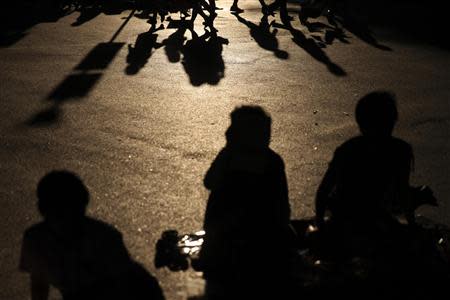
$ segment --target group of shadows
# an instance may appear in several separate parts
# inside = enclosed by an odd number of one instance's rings
[[[283,158],[269,147],[271,135],[271,117],[260,106],[239,106],[230,113],[231,123],[225,134],[226,144],[213,161],[204,178],[204,185],[210,192],[203,224],[206,233],[197,265],[206,280],[205,299],[318,299],[333,297],[376,299],[380,296],[398,296],[402,299],[424,299],[435,293],[436,289],[449,283],[449,266],[439,259],[423,259],[433,251],[426,242],[412,233],[421,229],[416,228],[414,214],[415,205],[405,194],[409,189],[409,175],[413,158],[412,147],[407,143],[391,135],[398,117],[394,95],[384,91],[375,91],[361,98],[354,113],[362,134],[345,142],[337,148],[318,190],[316,200],[316,224],[323,235],[328,237],[323,243],[322,252],[335,261],[365,262],[368,275],[361,281],[352,276],[339,278],[339,284],[327,283],[327,279],[313,287],[305,286],[298,277],[292,276],[292,269],[302,273],[302,264],[293,265],[292,258],[299,248],[293,243],[291,212],[288,195],[288,187]],[[25,231],[21,256],[20,269],[30,274],[32,299],[47,299],[50,284],[58,289],[65,300],[78,299],[164,299],[164,294],[157,280],[141,265],[132,259],[123,242],[121,233],[111,226],[85,215],[90,193],[77,174],[64,170],[56,170],[44,175],[37,187],[37,207],[44,220]],[[395,214],[406,214],[409,225],[403,225],[396,221]],[[332,216],[326,222],[325,214],[327,210]]]
[[[178,27],[177,32],[164,42],[171,43],[166,50],[170,61],[175,63],[174,57],[180,55],[170,51],[183,53],[183,64],[192,84],[197,86],[204,83],[215,84],[223,77],[224,69],[223,60],[221,56],[221,47],[217,47],[218,42],[227,41],[222,38],[216,39],[218,30],[214,26],[214,21],[217,15],[215,0],[180,1],[174,0],[167,3],[175,2],[172,6],[162,6],[163,1],[134,1],[133,3],[124,1],[87,0],[81,1],[63,0],[45,1],[49,5],[38,4],[31,0],[20,0],[28,4],[21,7],[20,13],[14,14],[13,20],[9,11],[5,19],[11,19],[2,26],[0,37],[0,46],[10,46],[25,36],[28,29],[38,23],[45,21],[56,21],[61,17],[76,10],[81,14],[71,26],[80,26],[90,21],[102,13],[109,14],[119,14],[128,8],[133,8],[139,11],[135,17],[148,20],[152,25],[149,31],[138,36],[134,46],[129,45],[128,66],[124,73],[131,75],[136,74],[148,61],[154,49],[166,44],[157,42],[156,30],[164,28],[164,22],[157,28],[157,15],[161,15],[161,21],[171,18],[166,15],[179,9],[182,16],[181,22],[170,22],[168,27]],[[385,50],[391,50],[387,47],[379,44],[369,29],[367,24],[348,13],[338,5],[333,5],[332,13],[327,14],[328,24],[318,21],[309,23],[309,17],[317,17],[317,13],[303,7],[298,14],[303,24],[311,32],[311,37],[305,35],[302,30],[294,28],[291,24],[292,17],[288,15],[287,0],[278,0],[267,6],[262,0],[262,16],[259,23],[250,21],[240,16],[241,9],[235,8],[234,13],[238,21],[248,27],[251,36],[260,47],[271,52],[280,59],[288,59],[288,53],[280,49],[277,37],[277,27],[289,30],[295,43],[315,59],[326,66],[330,72],[337,76],[343,76],[347,73],[329,58],[323,49],[337,40],[345,43],[349,43],[346,30],[374,47]],[[197,15],[201,16],[204,22],[206,33],[200,37],[195,33],[193,23]],[[189,27],[192,32],[192,41],[183,46],[185,27]],[[269,23],[268,16],[273,15],[276,10],[280,10],[282,24],[273,21]],[[200,52],[198,58],[191,55],[192,44],[195,44],[195,52]],[[319,1],[326,3],[339,3],[342,1]],[[208,65],[212,70],[204,70],[203,65]],[[212,41],[205,41],[211,37]]]
[[[157,6],[162,1],[141,1],[134,2],[132,11],[109,41],[102,41],[92,49],[65,79],[61,81],[46,97],[50,105],[32,116],[24,123],[32,128],[58,124],[62,115],[62,107],[64,103],[86,97],[95,87],[110,64],[126,43],[114,41],[132,16],[149,21],[149,30],[138,35],[134,43],[128,45],[128,51],[124,73],[128,75],[136,75],[148,64],[154,52],[162,47],[170,63],[181,63],[193,86],[216,85],[225,77],[225,64],[222,54],[224,45],[228,45],[229,40],[219,35],[219,31],[214,27],[214,21],[217,15],[215,2],[203,0],[195,1],[170,1],[166,3],[185,4],[180,11],[181,19],[172,19],[168,14],[178,8]],[[342,67],[332,61],[323,49],[337,40],[345,43],[349,43],[345,30],[378,49],[389,50],[391,49],[379,44],[370,31],[367,24],[358,20],[338,7],[331,13],[327,14],[328,24],[310,19],[316,16],[304,7],[300,10],[300,17],[309,34],[291,25],[292,18],[288,15],[287,1],[277,0],[270,5],[262,4],[260,21],[255,22],[243,17],[235,2],[236,7],[233,11],[237,21],[247,28],[252,39],[263,49],[273,54],[276,58],[284,60],[289,58],[289,53],[280,47],[277,35],[279,29],[288,30],[292,36],[292,41],[336,76],[345,76],[346,72]],[[79,18],[71,25],[79,26],[93,19],[101,13],[110,14],[121,14],[128,6],[110,6],[121,1],[76,1],[71,7],[80,12]],[[8,45],[21,38],[27,29],[34,22],[27,21],[28,25],[0,38],[2,45]],[[203,18],[204,29],[201,35],[197,34],[198,29],[194,28],[194,20],[198,14]],[[176,30],[162,41],[158,40],[160,32],[165,26]],[[276,10],[280,10],[281,23],[277,23],[272,16]],[[57,17],[68,13],[67,9],[61,14]],[[158,15],[161,19],[158,27]]]

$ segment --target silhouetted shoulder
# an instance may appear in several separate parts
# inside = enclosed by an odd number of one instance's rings
[[[101,237],[106,239],[110,238],[117,239],[122,239],[122,235],[120,231],[119,231],[113,226],[102,221],[95,219],[87,217],[86,216],[85,224],[84,222],[85,229],[90,234]]]
[[[266,173],[275,171],[280,172],[284,172],[284,162],[280,155],[269,148],[262,153],[255,154],[251,156],[243,154],[238,152],[234,152],[226,147],[219,152],[205,176],[204,181],[205,188],[212,190],[213,189],[219,188],[224,181],[224,177],[227,172],[234,170],[244,170],[258,173],[262,171]]]
[[[367,149],[373,149],[383,147],[387,147],[394,151],[405,153],[412,153],[412,146],[404,140],[394,137],[390,137],[380,141],[378,140],[373,140],[364,136],[358,136],[350,139],[345,142],[336,149],[335,154],[347,154],[358,151],[358,152]]]
[[[363,145],[367,143],[367,138],[363,136],[356,136],[346,141],[342,144],[336,149],[336,153],[344,153],[350,151],[351,151],[356,148],[360,147]]]
[[[270,161],[274,164],[274,166],[280,167],[280,168],[284,169],[285,167],[284,161],[283,160],[281,156],[277,153],[271,149],[269,149],[268,153]]]
[[[101,221],[92,218],[86,217],[84,221],[81,226],[82,226],[83,231],[89,235],[97,236],[101,239],[122,239],[122,234],[115,228],[113,226]],[[51,230],[46,222],[40,222],[32,226],[25,231],[24,235],[24,239],[31,240],[42,239],[47,237],[52,234]]]
[[[29,238],[33,238],[40,235],[41,234],[47,230],[47,227],[45,222],[42,222],[35,224],[28,228],[24,233],[24,237]]]
[[[223,148],[216,157],[207,172],[204,178],[204,184],[205,188],[211,190],[219,188],[223,181],[224,174],[229,160],[230,156],[229,150],[227,148]]]
[[[23,238],[21,255],[19,267],[21,271],[45,273],[49,276],[56,277],[65,267],[58,262],[66,257],[73,251],[78,251],[81,257],[92,264],[98,266],[102,269],[101,273],[105,274],[114,271],[109,269],[110,267],[121,268],[129,263],[129,255],[123,242],[122,235],[119,231],[112,226],[98,220],[86,217],[80,225],[76,232],[70,234],[62,232],[58,232],[54,229],[46,222],[42,222],[34,225],[25,231]]]
[[[36,248],[42,243],[44,243],[50,239],[49,233],[47,226],[45,222],[41,222],[32,226],[25,231],[23,236],[21,256],[20,258],[19,267],[20,270],[26,272],[32,272],[34,262],[36,261],[35,258],[37,250]]]
[[[409,143],[401,139],[393,137],[392,140],[392,145],[397,149],[405,153],[411,153],[413,152],[412,147]]]

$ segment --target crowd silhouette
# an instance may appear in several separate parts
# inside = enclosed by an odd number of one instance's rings
[[[191,266],[202,273],[206,282],[205,295],[207,299],[246,299],[264,297],[280,299],[304,298],[328,296],[353,298],[377,290],[377,296],[405,296],[412,299],[433,295],[450,281],[449,263],[450,253],[444,242],[443,229],[428,229],[415,218],[415,210],[422,204],[438,205],[430,188],[412,187],[409,182],[414,160],[412,145],[392,135],[398,116],[395,95],[384,91],[375,91],[361,98],[356,106],[355,115],[361,134],[348,140],[338,147],[317,190],[315,220],[292,220],[285,166],[282,157],[270,148],[272,118],[262,107],[245,105],[235,108],[230,115],[231,123],[225,133],[226,143],[214,159],[204,178],[204,186],[210,192],[203,223],[204,232],[190,235],[194,247],[202,246]],[[57,170],[46,174],[37,185],[37,206],[43,220],[27,229],[24,234],[19,269],[30,274],[32,299],[48,299],[49,286],[57,288],[65,299],[165,299],[157,279],[131,258],[122,240],[122,234],[112,226],[88,216],[86,212],[89,201],[88,189],[76,174],[65,170]],[[157,243],[157,267],[169,266],[172,271],[186,270],[190,265],[180,252],[177,231],[164,232],[165,240]]]
[[[45,16],[52,16],[52,20],[56,21],[63,16],[76,12],[80,14],[71,26],[81,26],[102,14],[120,14],[126,10],[131,9],[136,12],[134,16],[143,19],[147,19],[151,27],[148,33],[139,34],[136,40],[136,45],[129,47],[129,54],[127,58],[128,65],[125,71],[126,75],[135,75],[144,67],[158,43],[156,32],[170,26],[174,20],[171,14],[180,13],[181,22],[179,27],[185,27],[191,30],[194,44],[202,40],[196,39],[198,30],[193,27],[197,17],[201,16],[205,32],[200,36],[207,37],[212,36],[210,44],[217,44],[218,30],[214,25],[217,14],[215,0],[172,0],[168,1],[158,0],[153,1],[141,0],[130,1],[72,0],[62,0],[48,1],[46,5],[38,8],[34,2],[23,0],[19,6],[25,12],[24,17],[8,22],[0,30],[0,46],[10,46],[25,36],[29,28],[45,20]],[[299,16],[301,23],[309,32],[310,37],[306,36],[302,29],[296,28],[292,25],[293,17],[288,14],[287,1],[282,0],[266,3],[261,0],[261,20],[258,25],[238,15],[244,11],[238,7],[238,2],[234,1],[230,9],[239,22],[248,26],[250,35],[260,47],[269,51],[273,51],[277,58],[285,59],[289,58],[289,54],[285,51],[278,48],[278,41],[276,37],[278,29],[273,27],[286,29],[291,33],[293,41],[315,59],[326,65],[329,71],[336,76],[345,76],[346,72],[329,58],[322,49],[337,41],[349,43],[345,31],[349,32],[371,45],[382,50],[392,50],[377,41],[367,25],[359,21],[346,11],[345,1],[330,0],[310,1],[302,1]],[[189,76],[192,85],[209,84],[216,84],[225,74],[219,70],[212,75],[211,79],[194,80]],[[219,47],[201,47],[205,52],[208,48],[211,52],[207,57],[215,56]],[[276,23],[275,19],[269,22],[268,18],[274,16],[278,10],[280,14],[281,25]],[[319,16],[326,16],[328,24],[317,21]],[[222,68],[216,59],[215,67]],[[191,68],[187,67],[185,72],[190,72]],[[177,30],[180,35],[182,30]]]

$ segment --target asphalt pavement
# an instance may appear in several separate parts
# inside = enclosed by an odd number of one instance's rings
[[[89,215],[113,225],[121,232],[130,254],[157,277],[168,299],[187,299],[201,294],[203,286],[201,275],[192,271],[176,273],[154,267],[155,243],[165,229],[175,229],[182,233],[200,230],[208,194],[203,185],[203,177],[215,156],[225,144],[225,132],[230,123],[229,114],[238,105],[260,105],[272,115],[273,126],[271,147],[283,157],[286,167],[293,220],[314,215],[314,194],[335,148],[358,132],[354,117],[354,109],[359,98],[374,90],[389,90],[397,95],[400,118],[394,134],[410,143],[415,152],[415,169],[410,182],[415,185],[424,184],[431,186],[440,202],[440,208],[422,208],[419,213],[450,226],[449,134],[450,102],[450,52],[439,44],[407,34],[391,24],[368,26],[351,23],[333,25],[324,17],[312,21],[309,28],[299,23],[296,4],[290,4],[293,29],[286,28],[277,15],[262,19],[259,1],[249,0],[238,4],[245,11],[237,17],[230,13],[231,0],[220,0],[214,26],[218,30],[217,37],[206,36],[203,42],[195,42],[192,36],[204,34],[201,16],[197,18],[193,33],[181,27],[179,13],[173,13],[162,29],[152,32],[146,18],[138,11],[127,10],[74,12],[55,20],[47,20],[3,33],[0,56],[0,299],[29,299],[28,277],[17,270],[24,229],[41,220],[36,208],[35,188],[40,178],[53,169],[66,169],[78,173],[90,190]],[[52,290],[52,299],[58,295]]]

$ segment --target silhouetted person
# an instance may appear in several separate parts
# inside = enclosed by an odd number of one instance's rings
[[[279,49],[279,44],[278,40],[276,36],[277,32],[277,28],[271,31],[271,27],[268,21],[268,15],[263,15],[258,25],[245,19],[238,15],[236,15],[237,20],[245,25],[250,29],[250,34],[260,47],[269,51],[273,52],[276,57],[282,59],[287,59],[290,55],[285,51]]]
[[[394,96],[387,92],[372,92],[361,99],[358,103],[355,112],[361,135],[347,141],[336,149],[334,156],[318,189],[316,197],[316,216],[319,227],[323,226],[326,209],[330,210],[332,223],[343,233],[363,237],[374,243],[390,235],[398,224],[393,212],[399,207],[407,207],[409,194],[409,178],[413,160],[413,152],[411,146],[403,140],[393,137],[392,134],[398,115]],[[412,222],[412,217],[409,212],[406,217]]]
[[[39,183],[37,188],[38,208],[44,220],[27,229],[24,235],[20,263],[20,270],[30,273],[31,285],[31,296],[32,300],[48,299],[50,285],[58,289],[61,293],[64,300],[115,299],[156,299],[160,300],[164,298],[158,283],[143,267],[131,259],[123,242],[121,233],[110,225],[86,216],[85,212],[89,201],[89,193],[82,181],[74,174],[67,171],[53,171],[44,176]]]
[[[135,75],[146,65],[152,54],[154,50],[159,48],[163,45],[157,42],[158,34],[154,33],[159,29],[154,29],[154,26],[152,25],[149,31],[139,34],[134,45],[128,44],[128,54],[126,60],[128,64],[124,72],[128,75]]]
[[[285,283],[287,267],[287,237],[290,215],[287,182],[282,158],[269,148],[271,129],[271,119],[260,106],[243,106],[235,109],[231,114],[231,124],[226,133],[226,145],[215,158],[204,179],[204,185],[210,192],[205,215],[204,226],[206,233],[204,245],[200,256],[204,269],[204,275],[207,281],[207,290],[212,298],[218,295],[222,299],[236,299],[258,294],[283,293],[281,285]]]
[[[322,48],[320,48],[318,44],[311,38],[307,38],[302,31],[294,28],[289,28],[290,31],[293,37],[292,38],[293,42],[295,43],[304,50],[315,59],[320,62],[326,65],[328,70],[333,74],[337,76],[345,76],[346,72],[338,65],[331,60]]]
[[[191,84],[194,86],[199,86],[205,83],[212,85],[216,85],[224,77],[225,65],[222,55],[223,47],[224,44],[228,44],[228,40],[219,36],[214,32],[211,33],[207,32],[199,37],[192,31],[193,38],[185,43],[182,50],[183,56],[182,63],[184,68],[190,79]]]
[[[184,26],[180,26],[178,29],[162,42],[162,43],[165,47],[164,49],[168,59],[171,63],[175,63],[180,61],[181,59],[181,53],[183,49],[183,46],[186,40],[185,33],[187,28]]]

